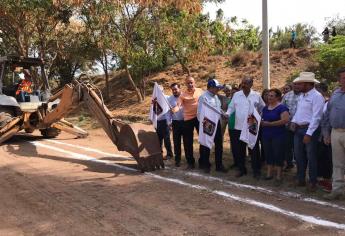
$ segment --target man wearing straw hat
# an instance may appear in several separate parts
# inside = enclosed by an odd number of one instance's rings
[[[297,109],[292,121],[291,128],[295,131],[294,140],[294,152],[296,157],[297,167],[297,177],[298,179],[297,186],[305,186],[306,184],[305,178],[307,166],[309,167],[309,191],[316,191],[317,175],[317,157],[316,153],[317,147],[317,143],[320,132],[318,128],[319,127],[323,108],[325,101],[323,97],[315,88],[315,83],[320,83],[315,78],[315,74],[311,72],[301,72],[298,78],[293,81],[301,93],[297,105]]]

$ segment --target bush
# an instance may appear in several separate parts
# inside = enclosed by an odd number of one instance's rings
[[[324,44],[319,47],[316,53],[316,60],[317,60],[319,64],[318,73],[319,73],[321,78],[325,79],[329,82],[333,82],[337,80],[336,70],[341,67],[345,66],[345,36],[338,36],[334,38],[327,44]]]
[[[242,50],[238,52],[231,57],[230,62],[229,60],[226,64],[233,67],[246,66],[251,60],[252,62],[253,54],[253,53],[249,51],[244,51]]]

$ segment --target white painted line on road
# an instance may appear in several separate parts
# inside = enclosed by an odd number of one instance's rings
[[[294,219],[298,219],[305,222],[311,223],[316,225],[345,230],[345,224],[338,223],[326,220],[312,216],[300,214],[295,212],[289,211],[273,205],[261,202],[248,198],[244,198],[222,191],[213,190],[206,187],[206,186],[191,184],[184,181],[176,178],[172,178],[164,177],[154,174],[150,173],[144,173],[144,175],[152,177],[161,180],[174,183],[191,188],[200,190],[204,190],[222,197],[244,203],[261,208],[269,210],[276,213],[291,217]],[[138,170],[131,168],[116,164],[109,161],[101,160],[87,156],[87,155],[71,152],[35,141],[30,143],[36,146],[45,148],[67,154],[69,154],[72,158],[80,160],[84,160],[97,163],[102,163],[106,165],[114,166],[121,169],[133,172]]]
[[[110,165],[129,171],[133,171],[137,172],[137,170],[132,168],[127,167],[120,165],[118,165],[109,161],[101,160],[82,154],[69,151],[59,148],[45,144],[35,141],[31,141],[33,142],[28,142],[38,147],[42,147],[48,149],[58,152],[63,153],[68,155],[73,159],[83,160]]]
[[[86,151],[95,153],[108,156],[110,157],[114,157],[114,156],[118,158],[129,160],[135,160],[131,158],[130,157],[118,154],[113,153],[109,153],[101,151],[97,149],[86,147],[74,144],[71,144],[59,141],[53,140],[47,140],[49,139],[45,140],[45,141],[53,143],[67,146],[76,148],[81,149]]]
[[[199,173],[191,172],[185,172],[179,171],[182,172],[184,175],[197,177],[211,181],[215,181],[223,183],[234,187],[248,189],[269,194],[278,194],[283,196],[295,198],[302,201],[314,203],[319,205],[328,206],[336,209],[343,210],[345,211],[345,207],[339,205],[324,201],[319,200],[312,198],[307,198],[305,197],[301,194],[293,192],[281,191],[274,191],[266,188],[255,186],[244,184],[239,183],[227,180],[220,178],[209,176],[204,175]]]
[[[172,169],[175,171],[178,171],[183,174],[208,180],[209,181],[215,181],[223,183],[239,188],[243,188],[253,190],[264,193],[269,194],[277,194],[288,197],[292,197],[302,201],[309,202],[320,205],[324,206],[328,206],[337,209],[345,211],[345,207],[335,204],[329,202],[323,201],[317,199],[304,197],[302,194],[297,193],[293,192],[281,191],[274,191],[267,188],[244,184],[239,183],[215,177],[203,175],[203,174],[192,172],[188,172],[180,171],[176,169]],[[79,145],[74,145],[54,140],[45,140],[47,141],[58,144],[74,147],[84,150],[93,152],[98,153],[104,155],[108,155],[113,156],[114,154],[107,153],[97,149],[94,149]],[[127,159],[131,160],[133,159],[129,158]],[[169,169],[168,167],[165,168]]]

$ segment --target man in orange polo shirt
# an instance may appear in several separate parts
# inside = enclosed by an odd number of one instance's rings
[[[193,156],[193,146],[194,128],[198,133],[199,126],[199,122],[197,118],[197,114],[198,100],[202,94],[203,90],[195,87],[195,82],[194,77],[188,76],[185,82],[187,90],[181,93],[178,103],[177,108],[172,109],[174,113],[179,107],[183,107],[184,122],[183,127],[184,128],[183,135],[183,141],[184,145],[185,155],[188,165],[187,169],[195,169],[195,160]]]
[[[24,74],[24,78],[19,84],[16,92],[16,96],[19,102],[25,102],[25,96],[28,94],[32,93],[32,89],[31,86],[32,84],[30,71],[28,69],[24,69],[23,74]]]

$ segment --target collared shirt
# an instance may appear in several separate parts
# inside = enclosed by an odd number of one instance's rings
[[[183,107],[181,107],[176,113],[172,113],[171,111],[169,112],[170,116],[169,119],[171,120],[175,120],[179,121],[184,120],[183,111]],[[176,107],[179,99],[179,95],[178,97],[173,96],[175,95],[170,95],[172,96],[168,97],[168,102],[169,102],[171,107]]]
[[[227,111],[228,105],[230,102],[231,98],[223,95],[219,95],[219,94],[217,95],[221,103],[221,109],[225,112]]]
[[[210,106],[214,108],[220,113],[221,113],[221,103],[218,97],[214,94],[208,91],[205,91],[199,98],[198,104],[197,115],[198,120],[200,121],[200,115],[201,109],[203,105],[204,102],[208,104]]]
[[[242,90],[235,93],[227,110],[226,114],[230,116],[232,113],[236,112],[235,117],[235,127],[233,127],[237,130],[242,130],[243,124],[247,119],[249,114],[253,112],[251,109],[256,108],[260,114],[265,105],[265,104],[259,93],[252,90],[250,92],[248,96],[245,95]]]
[[[285,104],[289,110],[290,117],[290,121],[292,119],[296,112],[297,105],[298,99],[300,94],[297,94],[293,91],[291,91],[284,95],[284,96],[282,100],[282,104]]]
[[[299,96],[299,100],[298,100],[296,112],[292,120],[292,122],[297,124],[300,125],[305,125],[309,124],[308,129],[306,133],[307,135],[312,136],[314,132],[318,127],[319,126],[322,115],[323,105],[324,107],[325,100],[321,94],[314,88],[313,89],[306,93]]]
[[[340,129],[345,129],[345,92],[343,91],[340,88],[335,91],[328,102],[327,108],[324,114],[323,119],[321,124],[322,128],[322,132],[325,137],[329,137],[330,136],[331,128],[337,129],[342,128]]]
[[[178,104],[183,107],[184,113],[184,120],[190,120],[196,117],[197,115],[198,100],[201,95],[202,95],[203,91],[203,90],[199,88],[194,88],[196,89],[192,92],[187,91],[189,90],[182,92],[182,93],[179,98]]]

